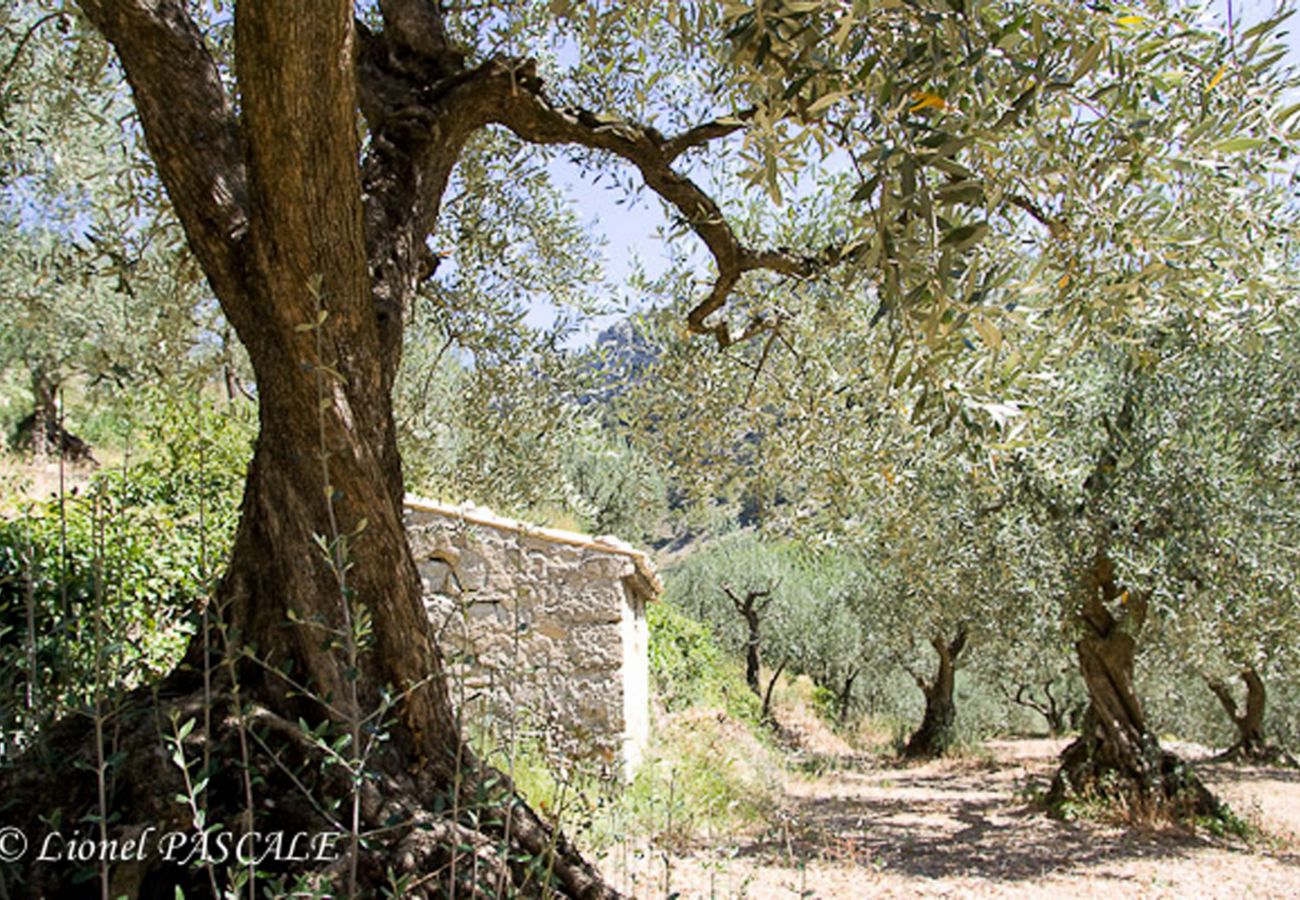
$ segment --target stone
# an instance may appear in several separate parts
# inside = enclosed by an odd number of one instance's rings
[[[450,507],[408,497],[407,523],[423,586],[426,608],[449,659],[450,692],[465,721],[500,734],[540,728],[551,751],[609,766],[614,759],[624,776],[629,778],[649,738],[648,639],[644,613],[646,600],[656,600],[662,587],[646,555],[619,541],[517,523],[478,507]]]

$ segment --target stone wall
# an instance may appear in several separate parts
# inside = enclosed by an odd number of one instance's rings
[[[551,749],[569,759],[589,760],[626,775],[638,763],[649,735],[648,639],[643,605],[656,599],[662,587],[646,556],[613,538],[593,538],[576,533],[528,526],[473,507],[450,507],[410,498],[407,507],[408,532],[424,586],[425,603],[448,659],[453,697],[467,726],[487,732],[496,743],[507,743],[511,734],[541,737]]]

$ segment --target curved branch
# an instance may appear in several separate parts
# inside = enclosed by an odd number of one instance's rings
[[[41,27],[52,20],[61,19],[67,14],[61,10],[45,14],[39,18],[28,27],[16,46],[7,63],[0,72],[0,88],[6,83],[27,44]]]
[[[745,273],[760,270],[797,278],[810,277],[824,265],[822,257],[798,255],[783,249],[758,250],[742,244],[712,197],[693,181],[672,168],[672,162],[687,149],[730,134],[743,127],[742,118],[725,118],[701,125],[668,139],[653,129],[618,118],[605,117],[581,108],[555,106],[545,97],[533,64],[498,60],[488,64],[496,70],[487,77],[497,84],[490,121],[504,126],[524,140],[539,144],[572,144],[611,153],[635,165],[647,186],[674,207],[710,251],[718,271],[711,292],[688,313],[688,328],[696,334],[712,334],[722,348],[773,328],[776,323],[757,316],[735,337],[726,322],[709,323],[710,317],[724,306],[729,295]]]

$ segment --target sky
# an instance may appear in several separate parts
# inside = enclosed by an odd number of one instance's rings
[[[659,200],[647,191],[636,202],[619,204],[624,198],[622,191],[604,186],[593,186],[570,164],[559,159],[551,165],[555,180],[568,194],[583,223],[606,240],[605,264],[608,281],[615,290],[625,293],[627,279],[636,258],[651,275],[664,271],[668,263],[667,250],[655,231],[667,225]],[[1230,12],[1238,34],[1273,13],[1278,5],[1277,0],[1216,0],[1208,7],[1224,19]],[[1283,27],[1289,32],[1283,37],[1289,48],[1287,63],[1300,67],[1300,13]],[[600,330],[612,324],[619,316],[594,317],[571,341],[571,345],[580,346],[591,342]],[[529,313],[528,322],[540,326],[549,325],[555,318],[554,310],[539,302]],[[632,306],[636,307],[636,297],[631,297]]]

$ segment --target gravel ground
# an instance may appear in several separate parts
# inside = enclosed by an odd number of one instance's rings
[[[1061,742],[1025,740],[990,743],[985,756],[902,767],[855,760],[852,768],[787,780],[782,801],[761,833],[715,840],[688,853],[666,857],[653,847],[628,852],[605,872],[636,897],[729,898],[1008,897],[1187,898],[1300,898],[1300,771],[1202,763],[1201,774],[1260,835],[1250,842],[1170,830],[1138,830],[1091,822],[1061,823],[1029,808],[1027,796],[1048,783]]]

